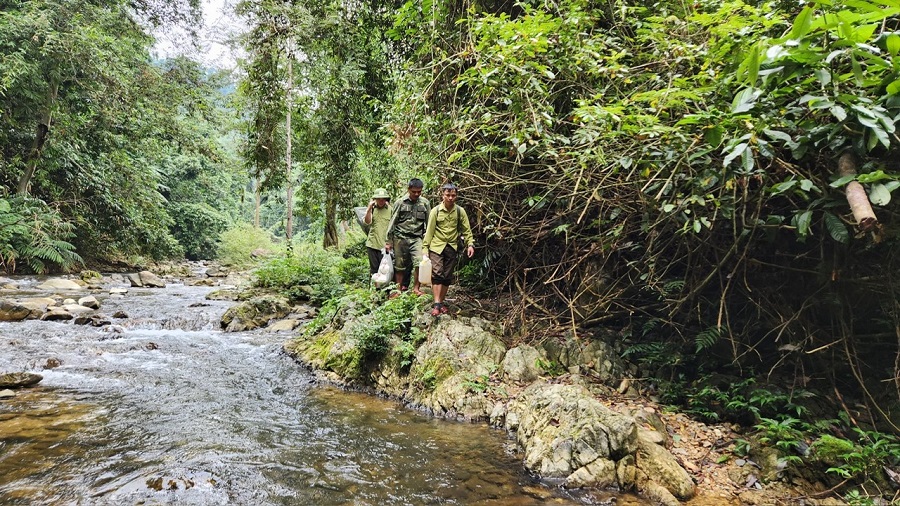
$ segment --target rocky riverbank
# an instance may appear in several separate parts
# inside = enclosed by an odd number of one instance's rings
[[[316,372],[322,380],[395,398],[407,405],[436,416],[486,422],[513,434],[524,456],[524,466],[543,479],[573,488],[591,487],[635,490],[658,505],[701,505],[844,504],[839,500],[828,498],[824,485],[804,482],[786,483],[780,479],[777,458],[738,459],[731,453],[740,437],[737,427],[726,424],[710,426],[691,420],[684,415],[663,413],[658,405],[639,395],[631,386],[629,367],[601,335],[584,340],[571,336],[545,341],[537,346],[504,344],[499,326],[476,317],[434,318],[422,313],[413,325],[426,335],[413,354],[398,342],[390,343],[381,359],[362,364],[353,328],[374,323],[365,319],[344,321],[339,318],[317,332],[300,334],[284,345],[287,352]]]

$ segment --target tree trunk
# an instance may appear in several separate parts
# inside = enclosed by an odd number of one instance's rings
[[[336,216],[337,200],[333,194],[333,190],[328,190],[329,194],[326,199],[325,214],[325,226],[323,242],[323,248],[337,248],[339,244],[338,232],[336,222]]]
[[[286,210],[287,214],[285,234],[288,245],[290,246],[292,238],[293,226],[293,192],[294,190],[292,180],[292,130],[291,124],[292,114],[292,89],[293,85],[292,70],[292,62],[290,53],[289,52],[287,73],[288,80],[286,98],[287,111],[286,112],[286,182],[287,186],[286,191]]]
[[[852,181],[845,186],[845,194],[858,228],[863,232],[868,231],[876,226],[878,222],[864,188],[858,181]],[[838,165],[838,177],[853,176],[857,175],[857,163],[855,157],[850,153],[845,153],[839,158]]]
[[[26,159],[26,169],[18,183],[17,193],[21,195],[29,193],[29,187],[38,163],[41,157],[42,151],[48,137],[52,119],[52,110],[57,99],[58,91],[58,79],[52,78],[49,85],[46,105],[42,111],[37,126],[34,141],[31,149]]]
[[[258,178],[256,178],[254,184],[254,195],[255,199],[254,212],[254,228],[259,229],[260,227],[260,219],[261,197],[260,182]]]

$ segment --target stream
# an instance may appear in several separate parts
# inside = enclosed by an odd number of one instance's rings
[[[0,372],[31,371],[45,376],[37,386],[16,391],[16,397],[0,401],[0,505],[244,504],[251,505],[382,505],[459,504],[498,505],[569,504],[633,504],[613,493],[567,491],[533,478],[524,471],[513,441],[503,432],[480,425],[433,419],[400,406],[397,402],[317,384],[311,374],[280,351],[289,334],[260,331],[223,334],[218,321],[231,302],[205,300],[205,295],[215,288],[172,284],[163,289],[130,288],[125,297],[111,297],[106,290],[92,293],[101,303],[100,313],[108,317],[121,310],[127,318],[111,318],[113,325],[100,328],[48,321],[0,322]],[[34,288],[41,278],[17,278],[20,288],[2,296],[8,298],[49,296]],[[63,296],[82,297],[89,291]]]

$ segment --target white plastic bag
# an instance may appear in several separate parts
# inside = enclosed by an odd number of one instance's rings
[[[432,264],[429,257],[426,254],[423,258],[420,264],[418,274],[418,280],[421,285],[430,286],[432,283]]]
[[[383,288],[393,281],[394,276],[393,257],[390,253],[387,253],[382,250],[383,256],[379,266],[378,272],[372,275],[372,280],[376,287],[377,288]]]

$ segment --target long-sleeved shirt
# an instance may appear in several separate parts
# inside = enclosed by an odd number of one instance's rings
[[[455,204],[453,209],[447,210],[443,202],[430,211],[430,213],[422,248],[441,254],[447,245],[457,250],[460,235],[467,246],[474,246],[474,239],[467,212],[460,206]]]

